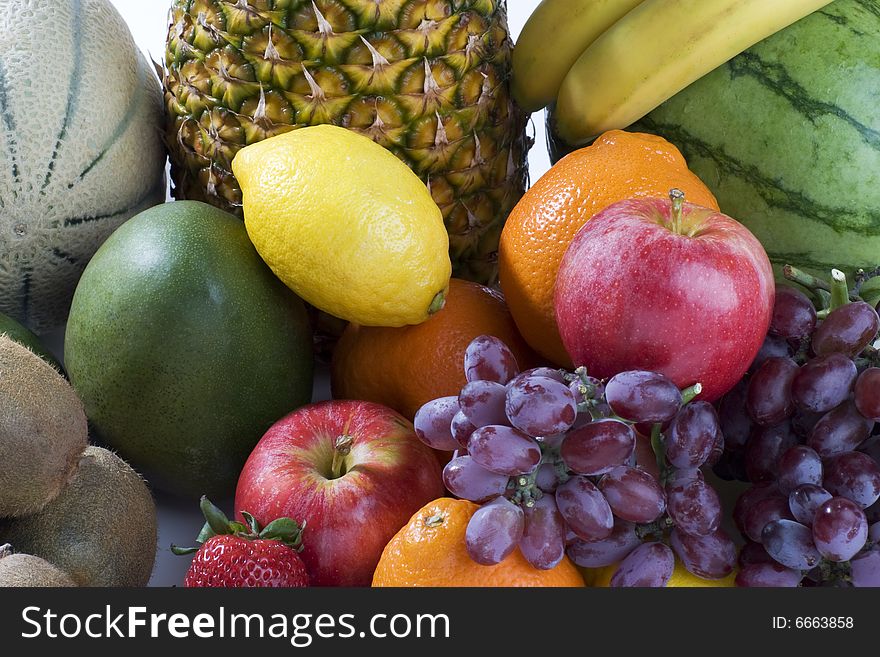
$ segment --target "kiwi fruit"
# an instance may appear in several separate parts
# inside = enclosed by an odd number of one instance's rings
[[[0,536],[21,551],[41,557],[66,571],[80,587],[140,587],[146,585],[151,575],[156,556],[157,530],[156,508],[150,492],[142,478],[124,461],[111,451],[90,445],[83,452],[72,477],[60,495],[36,515],[0,520]]]
[[[60,493],[71,476],[88,439],[88,426],[82,403],[66,379],[56,370],[24,345],[2,335],[0,339],[0,517],[22,516],[37,512]]]
[[[42,558],[27,554],[19,554],[13,553],[11,546],[7,544],[0,546],[0,588],[9,587],[73,587],[77,585],[66,573]]]

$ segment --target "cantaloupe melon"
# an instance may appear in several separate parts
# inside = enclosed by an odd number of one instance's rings
[[[137,48],[124,21],[108,0],[0,0],[0,310],[40,333],[64,323],[72,294],[83,268],[103,240],[127,218],[164,199],[164,149],[160,135],[162,100],[159,84],[144,55]]]

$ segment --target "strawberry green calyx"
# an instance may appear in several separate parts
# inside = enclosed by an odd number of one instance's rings
[[[200,506],[206,522],[199,534],[197,541],[200,545],[218,535],[230,535],[249,540],[273,540],[278,541],[299,552],[303,550],[302,534],[305,527],[305,522],[299,523],[290,518],[279,518],[262,527],[252,514],[242,511],[246,524],[238,521],[230,521],[220,509],[211,503],[205,495],[201,497]],[[195,553],[200,548],[196,547],[183,548],[172,544],[171,551],[177,555],[183,555]]]

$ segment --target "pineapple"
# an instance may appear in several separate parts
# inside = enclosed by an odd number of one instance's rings
[[[167,127],[176,197],[202,200],[241,216],[241,193],[230,169],[236,151],[248,144],[306,125],[333,123],[365,134],[397,155],[423,179],[444,215],[455,276],[486,283],[495,281],[497,245],[504,219],[526,189],[527,116],[511,101],[509,90],[511,43],[504,0],[173,0],[163,75],[167,110]]]

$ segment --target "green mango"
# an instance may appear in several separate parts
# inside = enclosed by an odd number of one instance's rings
[[[86,268],[74,294],[65,340],[65,359],[72,384],[81,397],[95,434],[145,475],[154,487],[186,497],[232,495],[240,470],[255,444],[276,420],[311,400],[313,368],[311,333],[304,305],[265,265],[250,242],[240,219],[200,202],[176,201],[146,210],[121,225],[99,249]]]

